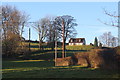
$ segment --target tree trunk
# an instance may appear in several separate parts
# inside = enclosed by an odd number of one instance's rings
[[[31,51],[30,48],[30,34],[31,36],[30,31],[30,27],[29,29],[29,53]]]
[[[51,47],[53,51],[55,47],[55,41],[53,41],[52,43],[51,41]]]
[[[41,44],[40,33],[39,36],[39,50],[41,50]]]
[[[24,25],[23,23],[20,35],[20,37],[21,41],[20,39],[21,45],[22,50],[24,47],[22,37]]]
[[[39,50],[42,50],[41,45],[42,44],[40,40],[39,45]]]
[[[63,49],[62,54],[62,58],[65,58],[65,30],[64,21],[62,21],[62,27],[63,31],[62,34],[63,32],[62,38],[63,36],[63,42],[62,47]]]

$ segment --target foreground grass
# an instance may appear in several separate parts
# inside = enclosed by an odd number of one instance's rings
[[[32,43],[31,49],[34,49],[34,51],[30,54],[27,57],[29,60],[26,60],[27,59],[23,58],[27,56],[22,55],[18,57],[20,57],[20,60],[19,58],[15,60],[13,59],[3,59],[2,70],[3,76],[1,77],[6,78],[120,78],[120,73],[117,72],[119,71],[111,70],[103,70],[90,68],[86,68],[82,66],[77,65],[73,66],[63,67],[62,66],[56,67],[54,65],[54,51],[51,51],[49,47],[46,51],[42,51],[42,52],[38,50],[38,44],[34,43]],[[67,50],[66,51],[67,56],[72,56],[74,52],[75,53],[86,51],[91,49],[93,47],[89,46],[66,46]],[[58,57],[61,57],[61,54],[62,52],[60,47],[57,53],[58,53]],[[24,59],[25,59],[25,60],[21,60]]]
[[[20,60],[16,61],[3,61],[3,68],[2,70],[3,74],[3,78],[116,78],[120,77],[120,76],[117,71],[111,70],[113,71],[105,70],[95,69],[91,68],[87,68],[77,65],[75,66],[57,67],[54,66],[54,61],[37,60],[36,60]]]

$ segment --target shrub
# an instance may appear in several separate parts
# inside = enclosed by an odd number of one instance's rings
[[[27,50],[27,47],[26,46],[22,47],[23,45],[21,43],[21,39],[19,35],[17,34],[15,34],[10,31],[8,32],[7,33],[6,39],[3,39],[2,43],[3,41],[2,45],[3,49],[2,47],[3,55],[4,56],[9,57],[14,56],[18,54],[20,54],[24,52],[25,54]]]
[[[78,53],[74,54],[78,60],[78,63],[76,64],[82,65],[88,67],[96,68],[111,69],[118,69],[118,60],[116,58],[116,53],[114,49],[92,49],[91,51],[82,53]]]
[[[114,48],[118,56],[119,54],[120,56],[120,46]]]
[[[84,66],[89,67],[91,66],[89,60],[88,61],[89,57],[88,52],[83,52],[79,53],[75,53],[74,56],[75,56],[77,60],[77,64],[80,65]]]
[[[4,47],[2,49],[4,50],[2,50],[4,54],[8,56],[12,55],[16,53],[16,48],[18,47],[20,39],[19,35],[15,34],[13,34],[13,33],[9,31],[7,34],[6,38],[7,36],[7,38],[2,41],[3,42],[2,46]]]
[[[73,65],[73,61],[72,57],[66,57],[64,58],[57,58],[56,61],[56,65],[54,66],[68,66]]]
[[[103,57],[101,57],[102,52],[103,54],[103,49],[92,49],[89,53],[89,58],[91,66],[92,67],[94,68],[98,68],[104,66],[104,62]]]
[[[120,45],[119,47],[115,47],[114,49],[116,52],[116,58],[118,61],[118,66],[120,66]]]

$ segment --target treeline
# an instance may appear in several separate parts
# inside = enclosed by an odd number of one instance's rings
[[[14,6],[7,5],[4,5],[0,6],[2,10],[2,48],[3,54],[9,56],[19,54],[25,54],[29,53],[29,51],[27,45],[22,42],[24,41],[22,36],[24,31],[24,28],[27,26],[32,26],[38,34],[39,44],[39,49],[42,50],[41,44],[46,40],[46,42],[50,43],[52,49],[54,49],[55,41],[61,41],[63,36],[63,29],[64,31],[64,35],[65,37],[63,41],[66,42],[67,39],[71,37],[75,37],[77,33],[76,34],[75,26],[77,26],[76,20],[72,16],[68,15],[58,16],[54,17],[48,16],[50,17],[45,17],[30,23],[31,24],[28,24],[30,19],[30,15],[29,15],[24,12],[19,10]]]

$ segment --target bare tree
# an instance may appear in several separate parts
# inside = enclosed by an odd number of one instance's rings
[[[27,26],[28,26],[28,22],[30,18],[30,16],[24,12],[20,14],[20,27],[21,25],[20,30],[20,34],[21,38],[24,31],[24,27]]]
[[[64,34],[65,38],[65,43],[67,39],[73,37],[75,37],[77,33],[76,34],[75,26],[77,26],[77,22],[76,24],[75,21],[74,17],[67,15],[62,15],[64,16],[59,16],[55,18],[55,23],[59,32],[60,32],[61,36],[63,36],[63,32],[62,34],[63,30],[62,27],[64,22],[65,32]]]
[[[46,38],[48,43],[48,46],[52,48],[52,51],[54,49],[55,45],[55,38],[56,34],[55,36],[56,32],[55,34],[55,28],[54,21],[52,20],[50,21],[49,22],[48,30]]]
[[[28,15],[24,12],[22,13],[21,11],[20,18],[20,23],[19,21],[20,25],[19,29],[20,33],[20,36],[21,40],[20,38],[21,42],[21,47],[23,50],[26,45],[24,44],[24,40],[22,36],[24,31],[24,27],[28,26],[28,20],[30,19],[29,15]]]
[[[11,6],[5,5],[6,6],[1,6],[2,8],[2,23],[3,37],[3,52],[8,55],[9,54],[14,52],[10,51],[12,50],[8,48],[12,48],[14,46],[11,46],[7,43],[11,40],[8,39],[14,34],[19,34],[18,25],[19,25],[18,21],[19,23],[20,15],[19,17],[19,12],[16,8]],[[10,33],[11,33],[11,35],[7,34]],[[17,20],[18,22],[16,22]],[[16,43],[15,45],[17,45]]]
[[[49,22],[48,26],[49,24],[48,29],[46,39],[47,43],[48,41],[48,46],[52,48],[52,51],[55,47],[55,41],[59,41],[60,37],[60,35],[55,22],[55,18],[53,17],[48,17],[49,21]]]
[[[63,41],[63,59],[65,56],[65,51],[64,53],[65,49],[65,44],[67,39],[73,37],[75,37],[76,33],[77,35],[75,28],[76,25],[77,27],[77,23],[75,23],[75,21],[74,17],[73,17],[69,15],[62,15],[64,16],[59,16],[55,18],[55,24],[57,28],[58,32],[58,34],[59,32],[61,37],[62,35]]]
[[[112,40],[111,45],[113,46],[111,47],[116,47],[118,44],[118,38],[117,37],[113,37]]]
[[[104,45],[102,46],[109,47],[115,47],[117,44],[117,38],[113,36],[112,36],[111,32],[104,32],[106,33],[102,33],[104,34],[99,37],[100,42]]]
[[[18,9],[17,11],[16,8],[11,6],[5,5],[7,6],[1,6],[2,8],[2,28],[4,32],[4,38],[6,38],[7,29],[8,30],[9,30],[14,33],[17,34],[19,34],[18,25],[20,24],[19,21],[20,17]]]
[[[110,17],[112,18],[110,19],[111,21],[107,22],[105,21],[101,21],[99,18],[98,20],[102,23],[109,26],[117,27],[118,29],[118,46],[120,46],[120,14],[119,10],[120,10],[118,6],[118,15],[115,11],[114,13],[109,12],[105,9],[103,9],[105,14]]]
[[[52,17],[47,18],[49,19],[48,26],[49,24],[48,28],[47,37],[47,41],[50,42],[54,42],[55,40],[55,31],[54,18]]]
[[[23,13],[16,8],[15,6],[5,5],[0,7],[2,7],[2,27],[5,35],[8,29],[9,30],[16,34],[18,34],[22,36],[23,30],[25,25],[29,19],[29,15],[25,14],[25,12]]]
[[[41,45],[44,39],[46,38],[49,24],[49,19],[45,18],[43,18],[38,21],[34,23],[33,28],[38,32],[39,40],[39,47],[41,50]]]

